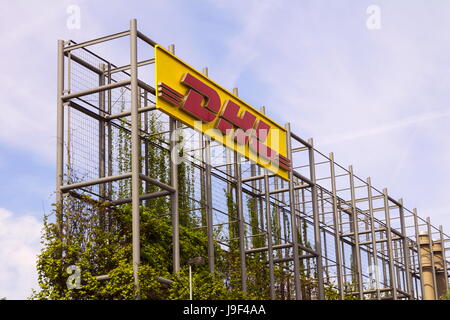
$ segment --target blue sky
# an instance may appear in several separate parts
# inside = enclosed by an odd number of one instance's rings
[[[164,46],[175,42],[177,55],[197,68],[208,66],[210,77],[227,88],[238,87],[240,96],[256,108],[265,104],[268,115],[281,124],[291,122],[294,131],[305,138],[313,137],[317,148],[326,154],[333,151],[337,162],[345,166],[352,164],[356,174],[364,178],[371,175],[373,185],[380,189],[387,187],[394,198],[403,198],[407,208],[417,207],[421,217],[430,216],[434,225],[442,224],[450,233],[449,207],[446,201],[450,193],[450,140],[450,110],[449,106],[450,68],[450,2],[443,0],[382,0],[226,1],[222,0],[166,1],[58,1],[33,1],[0,2],[1,61],[0,88],[2,116],[0,120],[0,239],[0,265],[6,266],[0,274],[0,297],[23,298],[30,294],[30,286],[35,286],[34,257],[39,247],[39,232],[43,214],[50,212],[53,199],[55,146],[56,39],[72,39],[78,42],[127,29],[131,18],[138,18],[138,29]],[[81,11],[81,29],[68,29],[66,23],[69,16],[66,11],[69,5],[78,5]],[[366,11],[371,4],[380,8],[380,29],[370,30],[366,24],[369,15]],[[123,57],[123,52],[109,52],[113,57]]]

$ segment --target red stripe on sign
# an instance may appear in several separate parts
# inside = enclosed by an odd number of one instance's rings
[[[291,162],[289,159],[281,155],[279,155],[279,161],[286,164],[290,164]]]
[[[157,85],[159,85],[161,89],[162,88],[170,92],[171,94],[172,92],[172,95],[182,98],[184,97],[183,95],[175,90],[164,83],[161,82]]]
[[[167,90],[167,89],[160,87],[158,89],[159,92],[164,94],[165,95],[170,97],[174,100],[179,101],[179,103],[182,101],[183,97],[181,96],[182,97],[173,94],[172,92]]]
[[[289,171],[291,170],[291,161],[287,158],[279,154],[278,157],[279,165],[281,168],[286,170]]]
[[[165,94],[167,93],[163,91],[160,91],[158,94],[158,96],[170,103],[176,106],[178,106],[181,102],[181,100],[178,100],[169,95]]]
[[[291,167],[289,166],[283,165],[285,164],[280,163],[279,166],[281,168],[287,171],[291,171]]]

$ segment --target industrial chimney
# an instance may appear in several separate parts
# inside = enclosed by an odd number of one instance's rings
[[[441,240],[431,240],[427,232],[420,232],[419,237],[420,253],[422,268],[422,273],[421,278],[423,282],[423,300],[436,300],[447,292],[447,278],[445,272],[443,253],[443,248]]]

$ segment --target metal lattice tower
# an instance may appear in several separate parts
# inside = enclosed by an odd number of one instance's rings
[[[161,197],[169,197],[171,205],[173,272],[180,271],[179,210],[177,168],[170,156],[176,147],[171,135],[177,130],[182,130],[184,136],[195,142],[196,147],[185,150],[188,165],[193,171],[195,194],[190,200],[196,204],[189,213],[194,216],[206,212],[206,221],[200,226],[206,230],[208,238],[208,265],[211,273],[215,270],[214,244],[226,248],[230,244],[225,231],[233,224],[237,225],[243,291],[248,291],[246,257],[260,253],[266,253],[271,299],[303,299],[302,284],[306,281],[313,281],[315,285],[308,299],[324,299],[325,285],[334,284],[342,300],[349,292],[361,299],[422,299],[430,285],[435,298],[448,287],[448,278],[446,253],[449,236],[426,220],[404,206],[403,201],[392,198],[386,189],[380,190],[372,186],[370,178],[362,179],[354,175],[352,165],[346,168],[335,162],[333,154],[326,155],[315,149],[312,139],[306,140],[291,132],[290,125],[286,123],[288,154],[293,166],[289,181],[283,180],[232,151],[156,109],[155,102],[155,85],[151,79],[154,56],[138,61],[138,45],[145,45],[145,52],[150,54],[157,43],[138,31],[136,20],[132,20],[129,30],[81,43],[58,41],[57,150],[57,203],[60,209],[65,197],[83,198],[86,193],[100,203],[116,206],[132,203],[133,263],[135,286],[140,288],[137,274],[140,261],[140,238],[139,207],[141,203]],[[128,65],[118,66],[93,52],[102,45],[114,45],[119,39],[129,39],[130,56]],[[163,181],[152,173],[148,162],[140,156],[153,147],[167,157],[170,168],[167,179]],[[237,208],[237,221],[232,221],[227,212],[223,189],[230,191]],[[131,166],[124,166],[119,158],[118,139],[127,143],[125,153],[131,158]],[[149,134],[148,119],[152,117],[161,123],[160,131],[155,138]],[[250,213],[245,203],[255,200],[258,224],[252,228]],[[279,279],[273,272],[276,265],[292,275],[288,280]],[[61,226],[63,216],[57,215],[57,223]],[[121,41],[117,50],[126,49]],[[350,283],[356,284],[356,288],[349,288]],[[168,50],[175,53],[173,45]],[[265,245],[254,246],[262,241]]]

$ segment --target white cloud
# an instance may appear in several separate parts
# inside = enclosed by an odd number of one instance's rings
[[[34,216],[28,215],[18,215],[0,207],[0,297],[5,297],[8,299],[26,299],[31,293],[32,288],[37,288],[37,278],[36,265],[37,255],[40,249],[40,236],[42,225]]]

